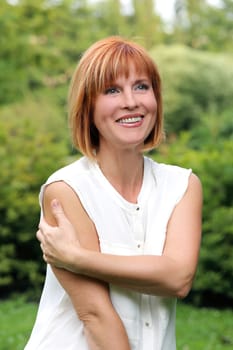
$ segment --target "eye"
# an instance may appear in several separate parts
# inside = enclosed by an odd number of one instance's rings
[[[120,91],[119,90],[117,87],[111,86],[113,87],[107,87],[109,88],[105,89],[104,94],[114,94]]]
[[[146,83],[139,83],[141,84],[137,84],[135,88],[138,90],[148,90],[150,87],[150,85]]]

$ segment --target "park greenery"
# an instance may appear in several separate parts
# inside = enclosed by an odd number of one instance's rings
[[[228,350],[232,349],[233,340],[232,331],[232,314],[231,310],[220,310],[205,308],[196,308],[182,303],[178,303],[176,328],[177,340],[177,349],[180,350]],[[35,320],[37,309],[37,304],[26,301],[21,297],[15,299],[0,301],[0,337],[1,341],[0,350],[22,350],[29,338],[33,324]]]
[[[83,0],[20,0],[13,2],[0,0],[0,155],[1,165],[0,188],[0,282],[1,297],[5,297],[17,293],[23,293],[35,301],[39,296],[44,278],[45,267],[38,242],[35,238],[40,212],[38,197],[40,186],[53,171],[81,156],[71,145],[67,123],[66,99],[70,77],[83,51],[93,42],[106,36],[119,34],[136,40],[147,48],[161,71],[163,86],[166,140],[149,155],[159,162],[175,164],[193,169],[202,181],[204,194],[203,217],[203,238],[199,266],[192,292],[187,299],[194,304],[227,308],[233,300],[233,209],[232,204],[233,182],[233,97],[233,48],[232,44],[233,28],[233,1],[221,0],[221,7],[215,7],[202,0],[176,0],[174,20],[168,24],[156,13],[152,0],[133,0],[131,12],[123,12],[120,1],[114,0],[91,1]]]

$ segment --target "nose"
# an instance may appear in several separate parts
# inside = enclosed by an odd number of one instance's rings
[[[130,88],[129,90],[125,90],[122,97],[123,97],[123,108],[129,109],[131,110],[137,107],[138,104],[137,101],[136,97],[134,93]]]

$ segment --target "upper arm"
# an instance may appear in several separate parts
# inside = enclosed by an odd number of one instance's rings
[[[82,246],[88,249],[99,251],[99,245],[97,233],[94,225],[84,209],[77,195],[66,183],[60,181],[48,185],[45,189],[43,200],[43,210],[46,221],[51,225],[56,226],[56,222],[51,210],[51,201],[56,198],[60,202],[67,217],[73,225],[76,231],[79,240]],[[78,314],[81,318],[90,312],[95,311],[96,308],[103,309],[107,305],[111,306],[107,285],[94,279],[78,275],[65,270],[52,267],[55,274],[62,286],[67,291]]]
[[[198,259],[200,246],[202,225],[202,187],[200,181],[196,175],[191,174],[189,180],[188,187],[183,197],[177,205],[173,212],[168,224],[166,241],[163,254],[173,259],[184,275],[187,280],[189,285],[191,284],[196,270]]]

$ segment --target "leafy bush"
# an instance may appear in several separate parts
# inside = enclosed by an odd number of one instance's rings
[[[1,166],[0,189],[0,215],[1,219],[0,228],[0,285],[2,293],[12,291],[21,291],[27,289],[29,285],[33,287],[40,287],[43,279],[41,273],[43,269],[40,248],[35,238],[39,217],[38,193],[41,185],[52,171],[58,167],[64,165],[67,154],[67,139],[63,135],[66,128],[65,120],[56,106],[51,105],[45,97],[38,96],[38,100],[32,96],[20,104],[14,106],[2,108],[0,123],[0,154]]]
[[[233,226],[232,217],[233,169],[232,164],[233,144],[232,101],[233,89],[232,69],[229,65],[229,59],[218,55],[214,56],[179,47],[156,48],[152,53],[161,68],[164,82],[166,128],[168,132],[168,140],[157,151],[151,153],[158,161],[175,164],[193,169],[201,179],[204,192],[203,225],[203,239],[199,267],[190,300],[197,303],[206,303],[211,301],[216,305],[224,304],[224,300],[233,300],[232,269],[233,263],[232,246]],[[0,132],[0,154],[1,166],[0,189],[0,282],[1,294],[15,291],[30,290],[34,293],[40,290],[43,279],[44,268],[38,243],[35,238],[39,216],[38,193],[41,185],[52,172],[69,161],[70,154],[65,111],[66,83],[28,95],[21,103],[1,107]]]
[[[182,130],[189,130],[197,126],[205,115],[222,113],[227,109],[232,111],[233,105],[233,76],[232,55],[227,55],[213,54],[202,52],[182,46],[160,46],[152,50],[151,54],[157,63],[162,73],[162,77],[164,88],[164,103],[166,126],[167,133],[177,133]]]
[[[167,144],[162,145],[160,149],[154,156],[157,161],[180,165],[188,168],[192,168],[202,181],[204,198],[203,209],[203,236],[200,255],[200,259],[197,274],[192,291],[188,300],[198,304],[212,305],[217,306],[227,306],[229,302],[233,300],[233,272],[232,268],[233,264],[233,208],[232,204],[233,182],[233,168],[232,164],[233,144],[232,139],[224,140],[218,137],[216,143],[214,138],[209,138],[209,143],[197,150],[190,147],[193,143],[192,134],[189,132],[183,132],[179,138],[168,140]]]
[[[233,80],[232,55],[215,55],[179,46],[159,47],[151,52],[161,70],[164,83],[164,96],[166,129],[168,136],[168,143],[161,146],[155,157],[164,162],[178,164],[185,167],[191,167],[198,175],[202,181],[204,195],[203,218],[203,237],[198,271],[192,292],[188,298],[194,302],[222,306],[226,306],[233,298],[233,273],[232,269],[233,263],[233,208],[232,204],[233,182],[233,165],[232,161],[233,147],[233,121],[232,117],[233,109]]]

